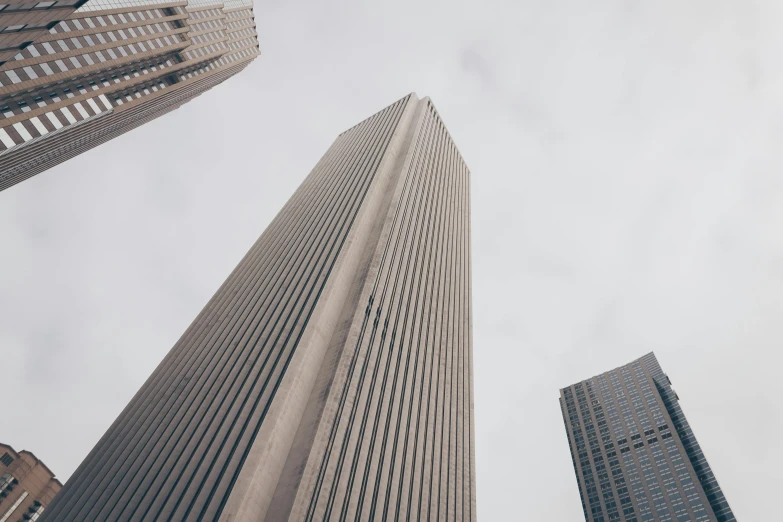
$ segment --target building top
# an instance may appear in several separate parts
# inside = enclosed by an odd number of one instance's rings
[[[62,483],[55,476],[54,472],[42,461],[31,452],[27,450],[15,451],[13,447],[9,445],[0,442],[0,465],[6,466],[6,468],[11,466],[13,460],[22,459],[40,466],[62,487]]]
[[[654,352],[649,352],[643,356],[623,365],[614,368],[588,378],[582,380],[577,382],[583,382],[591,380],[601,376],[610,372],[618,371],[625,367],[632,365],[633,363],[640,362],[643,360],[648,361],[655,361],[656,364],[658,364],[657,358],[655,357]],[[561,391],[566,389],[578,383],[571,383],[573,384],[560,388]]]
[[[30,451],[24,450],[18,452],[9,445],[0,443],[0,522],[12,522],[28,520],[37,520],[62,487],[61,483],[46,465]]]

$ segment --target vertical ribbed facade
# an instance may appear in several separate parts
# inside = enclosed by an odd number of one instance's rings
[[[685,418],[669,379],[663,372],[654,355],[650,353],[626,365],[561,390],[560,401],[586,521],[599,522],[614,520],[629,522],[732,522],[736,520]]]
[[[22,42],[9,60],[0,64],[0,191],[174,109],[240,71],[259,54],[251,0],[89,0],[60,8],[61,1],[30,4],[26,16],[39,16],[33,6],[45,4],[48,13],[58,19],[48,24],[44,32],[30,32],[34,39]],[[18,10],[29,4],[14,4],[0,9],[0,35],[5,34],[2,25],[10,8]]]
[[[233,521],[375,520],[423,519],[471,521],[475,519],[475,480],[473,431],[469,197],[469,172],[430,101],[411,94],[340,135],[329,150],[63,488],[46,513],[46,521],[217,520]]]

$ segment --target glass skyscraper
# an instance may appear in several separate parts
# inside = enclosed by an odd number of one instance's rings
[[[0,191],[172,110],[240,71],[259,54],[252,0],[87,0],[28,1],[18,0],[15,4],[0,5]]]
[[[45,522],[167,520],[171,521],[294,522],[400,520],[472,521],[476,518],[473,411],[469,171],[431,101],[411,94],[341,134],[243,259],[71,477],[44,514]]]
[[[560,401],[586,522],[624,521],[629,522],[734,522],[735,518],[717,481],[679,405],[679,399],[652,352],[626,365],[573,385],[561,390]]]

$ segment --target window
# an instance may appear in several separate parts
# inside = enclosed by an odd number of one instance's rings
[[[12,82],[13,83],[19,83],[22,81],[19,76],[18,76],[14,70],[10,70],[6,71],[6,74]]]
[[[46,9],[52,6],[57,2],[54,1],[43,1],[45,2],[40,2],[34,6],[34,9]]]
[[[55,128],[55,129],[59,129],[63,127],[63,125],[52,112],[47,112],[46,116]]]
[[[31,117],[30,122],[35,128],[39,133],[41,136],[48,134],[48,130],[42,123],[38,117]]]
[[[13,463],[14,459],[9,453],[5,452],[0,458],[0,462],[2,462],[6,467],[11,465]]]
[[[69,123],[74,124],[72,123],[76,123],[76,119],[67,107],[60,108],[60,112],[65,116]]]
[[[16,25],[8,26],[1,32],[6,33],[17,32],[22,30],[22,29],[26,27],[26,23],[21,25]]]
[[[19,123],[13,124],[13,128],[18,132],[25,142],[29,141],[33,139],[33,137],[20,121]]]
[[[661,435],[661,439],[667,439],[672,437],[672,433],[670,432],[668,432]]]

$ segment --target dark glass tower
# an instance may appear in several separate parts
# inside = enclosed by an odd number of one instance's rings
[[[629,522],[734,522],[735,518],[678,403],[679,399],[654,355],[650,353],[626,365],[561,390],[560,400],[586,522],[624,521]]]
[[[336,141],[69,480],[43,517],[47,521],[194,521],[475,520],[469,188],[469,172],[430,100],[411,94],[340,135]]]

